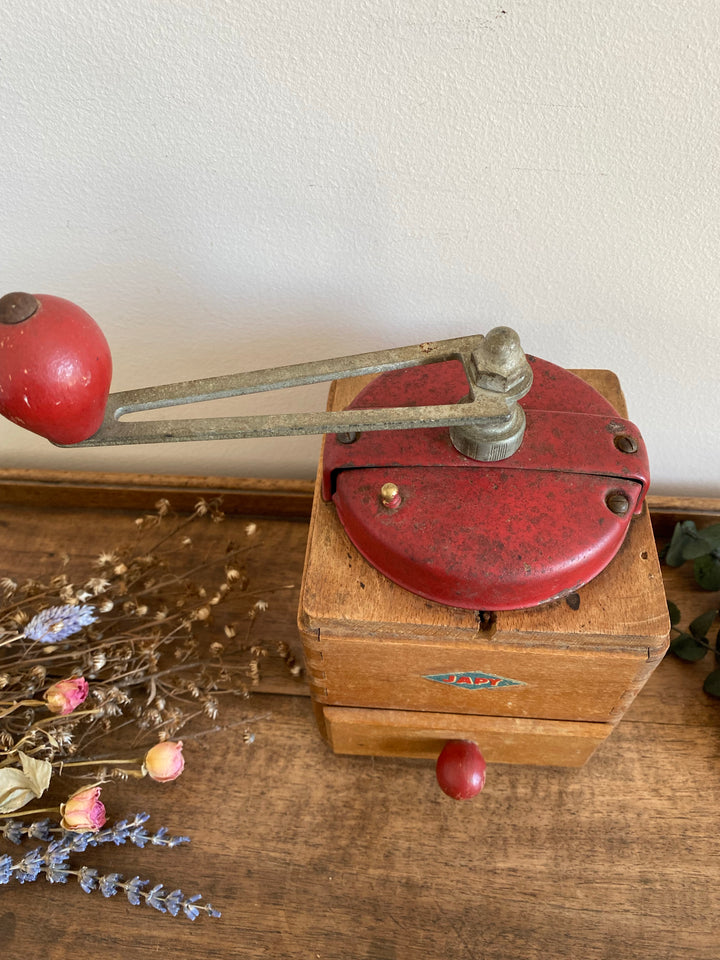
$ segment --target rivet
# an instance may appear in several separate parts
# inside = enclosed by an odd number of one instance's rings
[[[634,438],[626,434],[620,434],[614,437],[614,443],[617,449],[626,454],[632,454],[638,452],[638,443]]]
[[[382,504],[387,508],[395,509],[401,504],[401,498],[399,489],[395,483],[391,482],[387,482],[382,485],[380,492]]]
[[[630,500],[627,495],[619,491],[612,491],[606,498],[606,504],[609,510],[614,514],[618,516],[624,516],[630,508]]]
[[[346,444],[350,444],[356,441],[358,436],[357,432],[351,432],[341,432],[336,434],[336,439],[341,443]]]
[[[0,323],[9,325],[23,322],[33,316],[38,310],[40,305],[37,299],[33,296],[29,294],[21,292],[15,292],[4,295],[0,300]]]

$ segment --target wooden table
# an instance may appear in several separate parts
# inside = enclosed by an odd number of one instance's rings
[[[493,765],[481,797],[464,805],[446,798],[435,785],[431,761],[335,757],[318,736],[305,687],[278,668],[269,670],[258,694],[223,714],[227,723],[249,715],[270,715],[255,725],[256,743],[243,746],[234,728],[186,745],[186,772],[172,784],[109,785],[104,793],[111,818],[146,809],[155,825],[192,837],[192,844],[172,850],[100,849],[92,857],[98,866],[200,892],[222,911],[222,919],[177,920],[143,907],[43,881],[0,888],[0,956],[3,960],[140,957],[416,960],[447,957],[490,960],[717,959],[720,905],[718,817],[720,790],[719,704],[702,694],[701,684],[710,662],[687,666],[670,657],[662,663],[615,732],[581,770]],[[198,490],[223,491],[228,515],[223,534],[257,516],[259,541],[251,573],[254,584],[300,583],[312,485],[299,483],[5,472],[0,474],[1,575],[53,570],[63,548],[86,560],[123,536],[135,515],[166,493],[177,508],[192,506]],[[295,620],[297,589],[276,592],[263,622],[266,638],[297,644]],[[652,502],[659,536],[666,534],[673,510],[718,514],[720,504],[656,500]],[[707,598],[691,593],[686,570],[668,577],[668,591],[689,616],[707,606]]]

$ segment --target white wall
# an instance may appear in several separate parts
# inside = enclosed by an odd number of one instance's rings
[[[118,389],[480,332],[502,322],[516,327],[527,350],[568,367],[611,367],[622,377],[632,417],[649,443],[655,492],[719,495],[720,458],[719,395],[718,167],[720,152],[720,5],[714,0],[504,0],[122,0],[3,0],[0,16],[0,289],[58,294],[78,302],[98,320],[112,345]],[[5,421],[0,426],[0,466],[310,477],[315,469],[317,440],[255,441],[62,452]],[[322,407],[325,388],[313,388],[264,409]]]

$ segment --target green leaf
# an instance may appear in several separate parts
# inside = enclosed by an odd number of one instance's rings
[[[711,549],[720,548],[720,523],[716,523],[704,528],[700,532],[700,536],[711,545]]]
[[[665,556],[665,561],[669,566],[676,567],[681,565],[684,561],[683,551],[687,543],[691,542],[697,533],[696,527],[694,521],[686,521],[676,524],[672,537]]]
[[[696,539],[690,539],[684,544],[682,552],[683,557],[687,560],[699,558],[709,554],[714,548],[713,544],[701,532]]]
[[[701,588],[710,591],[720,590],[720,559],[712,556],[702,556],[694,560],[694,574],[696,581]]]
[[[676,626],[680,622],[681,618],[681,613],[679,609],[673,601],[669,600],[667,602],[671,625]]]
[[[689,625],[690,634],[697,639],[707,639],[707,634],[714,621],[718,611],[715,609],[711,609],[696,617]]]
[[[720,667],[710,672],[706,678],[703,685],[703,689],[707,694],[720,699]]]
[[[689,662],[696,662],[702,659],[706,654],[709,648],[705,645],[700,643],[696,638],[689,634],[685,633],[681,633],[671,641],[670,646],[671,652],[683,660]]]

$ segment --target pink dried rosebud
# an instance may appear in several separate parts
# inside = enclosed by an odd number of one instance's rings
[[[75,832],[98,832],[106,822],[106,814],[105,807],[99,799],[101,791],[99,786],[84,789],[71,796],[65,804],[61,806],[60,811],[62,816],[61,825],[64,829]]]
[[[82,677],[74,677],[57,682],[48,688],[44,695],[49,710],[53,713],[64,716],[72,713],[75,708],[84,702],[88,694],[89,688],[88,682]]]
[[[183,741],[163,741],[152,747],[147,753],[144,760],[143,769],[152,779],[161,782],[168,782],[176,779],[182,772],[184,768],[184,759],[182,753]]]

